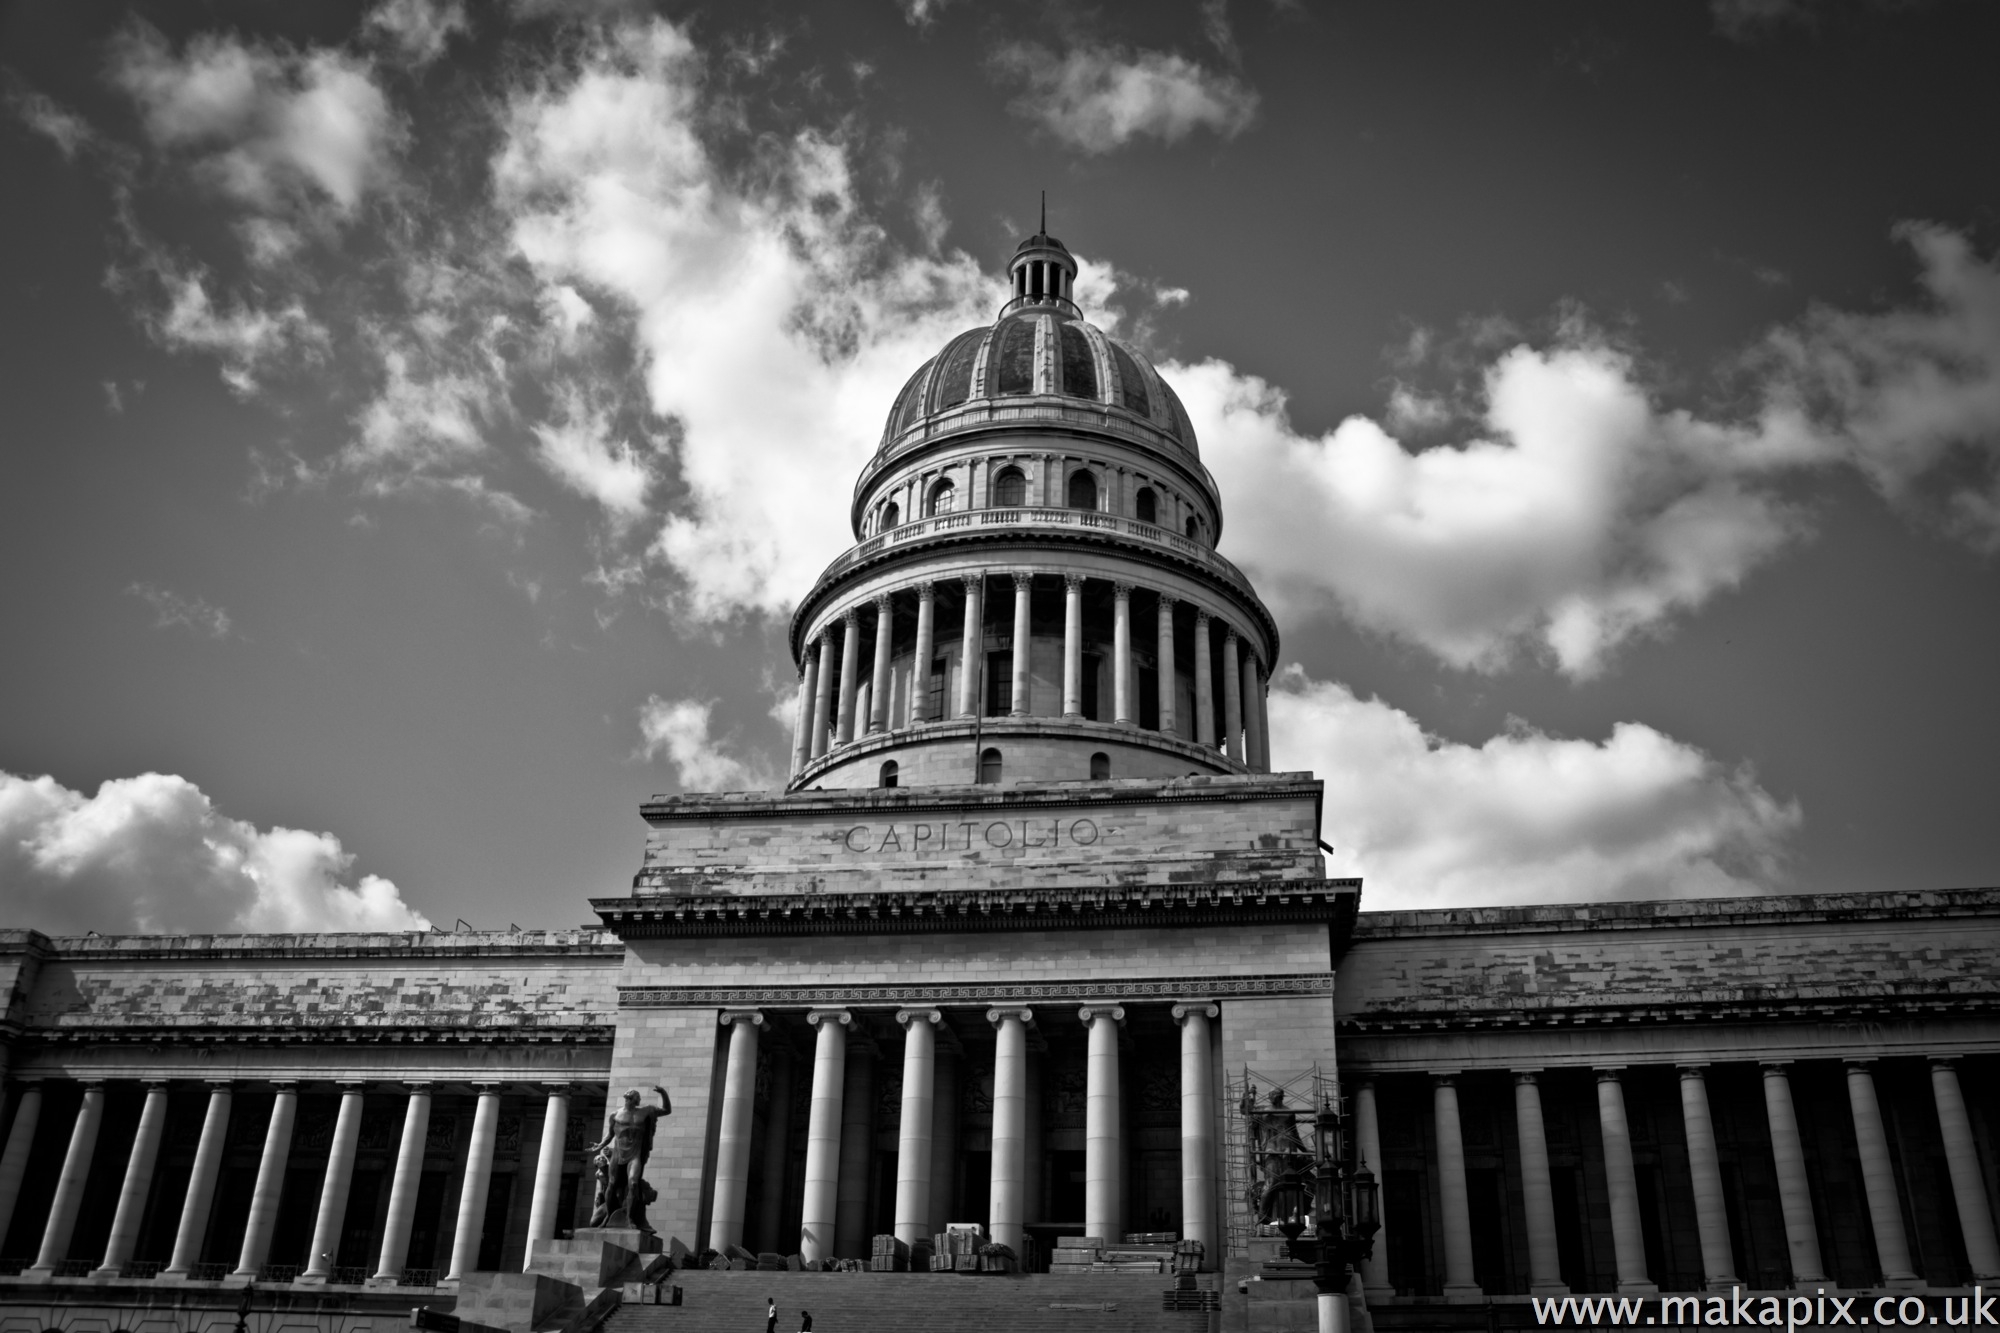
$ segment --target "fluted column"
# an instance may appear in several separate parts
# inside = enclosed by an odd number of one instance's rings
[[[45,1225],[38,1258],[28,1273],[45,1277],[52,1274],[56,1264],[67,1258],[93,1157],[101,1121],[105,1090],[102,1080],[83,1081],[82,1100],[58,1179],[56,1190]]]
[[[956,1219],[952,1215],[957,1205],[959,1127],[960,1047],[950,1029],[946,1028],[937,1034],[933,1088],[932,1146],[931,1154],[932,1170],[929,1213],[933,1229],[940,1230]]]
[[[1783,1064],[1765,1064],[1762,1070],[1768,1123],[1794,1286],[1798,1288],[1828,1280],[1823,1270],[1802,1147],[1788,1077]]]
[[[4,1238],[11,1224],[32,1149],[42,1104],[43,1089],[39,1080],[22,1084],[4,1153],[0,1153],[0,1238]]]
[[[1684,1065],[1679,1068],[1680,1091],[1698,1236],[1703,1262],[1705,1290],[1722,1293],[1740,1281],[1735,1275],[1718,1154],[1702,1065]]]
[[[547,1096],[535,1172],[524,1258],[524,1272],[532,1263],[535,1242],[553,1240],[558,1227],[558,1216],[569,1115],[570,1089],[568,1083],[547,1084]]]
[[[836,1195],[835,1256],[843,1258],[867,1258],[870,1238],[869,1193],[873,1182],[877,1049],[871,1037],[856,1026],[849,1035],[843,1093],[840,1150]]]
[[[896,1020],[905,1033],[898,1139],[897,1174],[893,1229],[898,1240],[911,1246],[932,1234],[931,1201],[935,1055],[935,1027],[943,1020],[942,1012],[934,1008],[898,1010]]]
[[[279,1082],[277,1084],[235,1276],[256,1279],[267,1260],[272,1233],[282,1196],[296,1114],[297,1090],[295,1082]]]
[[[313,1236],[306,1265],[298,1280],[306,1282],[325,1282],[336,1263],[348,1202],[363,1109],[363,1086],[358,1083],[343,1083],[325,1174],[323,1178]]]
[[[1064,575],[1065,597],[1063,692],[1062,714],[1068,719],[1080,719],[1082,715],[1082,594],[1084,578],[1081,574]]]
[[[846,1032],[853,1018],[846,1010],[814,1010],[807,1015],[807,1022],[816,1029],[815,1054],[809,1109],[800,1246],[801,1257],[810,1262],[832,1256],[837,1217],[842,1111],[846,1069]]]
[[[860,623],[858,610],[851,608],[842,616],[842,646],[835,744],[849,744],[856,735],[855,707],[861,680],[860,649]]]
[[[167,1107],[167,1088],[165,1082],[147,1082],[147,1092],[133,1140],[102,1262],[94,1276],[115,1277],[131,1258],[135,1248],[153,1178]]]
[[[961,662],[958,716],[973,717],[981,712],[980,687],[984,651],[983,642],[983,575],[965,575],[964,579],[965,599],[963,612]]]
[[[1164,735],[1177,735],[1177,681],[1175,659],[1175,634],[1173,616],[1175,599],[1162,592],[1158,598],[1158,610],[1156,622],[1156,647],[1159,732]]]
[[[1615,1068],[1596,1069],[1600,1130],[1604,1153],[1608,1201],[1612,1227],[1618,1292],[1642,1293],[1658,1290],[1648,1276],[1630,1133],[1619,1073]]]
[[[928,699],[935,655],[935,587],[930,581],[924,581],[917,586],[918,612],[907,724],[913,726],[928,720]]]
[[[1213,1082],[1210,1023],[1220,1012],[1214,1003],[1191,1001],[1173,1005],[1170,1015],[1181,1028],[1180,1100],[1183,1237],[1204,1244],[1204,1267],[1220,1268],[1222,1256],[1217,1244],[1214,1132],[1216,1104]]]
[[[790,1163],[794,1060],[790,1042],[780,1033],[770,1053],[770,1085],[767,1103],[759,1213],[760,1222],[757,1246],[758,1251],[782,1252],[791,1247],[782,1234],[782,1219],[788,1196],[787,1180]]]
[[[1246,730],[1246,762],[1253,771],[1269,772],[1269,759],[1261,706],[1264,689],[1262,670],[1256,657],[1252,654],[1245,657],[1243,679],[1243,713]]]
[[[1243,735],[1242,685],[1240,663],[1241,642],[1233,626],[1225,634],[1223,654],[1223,671],[1224,733],[1222,749],[1226,756],[1240,762],[1247,762],[1242,747]]]
[[[817,674],[817,656],[808,648],[805,664],[801,671],[795,725],[791,772],[796,775],[812,757],[812,733]]]
[[[765,1017],[758,1010],[725,1010],[718,1020],[730,1029],[719,1118],[717,1150],[708,1247],[723,1252],[742,1243],[748,1181],[760,1029]]]
[[[1938,1057],[1931,1060],[1932,1085],[1955,1203],[1968,1260],[1976,1282],[2000,1281],[2000,1244],[1996,1244],[1995,1228],[1977,1152],[1953,1059]]]
[[[183,1203],[172,1254],[163,1276],[171,1278],[186,1278],[201,1258],[201,1249],[209,1224],[214,1193],[225,1145],[233,1098],[231,1086],[225,1081],[210,1083],[210,1094]]]
[[[1016,571],[1012,576],[1014,588],[1014,617],[1013,622],[1011,715],[1018,718],[1031,715],[1031,602],[1032,574]]]
[[[829,750],[832,725],[832,686],[834,678],[834,648],[832,631],[829,627],[821,635],[816,656],[814,695],[811,729],[810,756],[815,759],[824,756]]]
[[[1134,726],[1137,716],[1131,638],[1131,602],[1132,584],[1117,581],[1114,585],[1114,642],[1113,667],[1114,723],[1123,726]]]
[[[461,1189],[461,1196],[449,1270],[442,1281],[453,1282],[476,1270],[483,1236],[486,1207],[489,1193],[500,1096],[498,1086],[490,1084],[475,1084],[478,1096]]]
[[[1077,1014],[1088,1030],[1085,1117],[1085,1235],[1107,1238],[1109,1243],[1118,1243],[1123,1232],[1118,1166],[1124,1153],[1119,1062],[1119,1030],[1126,1012],[1115,1003],[1081,1006]]]
[[[1433,1082],[1441,1219],[1444,1244],[1445,1269],[1443,1293],[1447,1298],[1472,1298],[1483,1294],[1474,1275],[1468,1196],[1458,1098],[1453,1075],[1433,1075]]]
[[[1362,1079],[1355,1095],[1355,1116],[1358,1161],[1374,1175],[1380,1190],[1384,1172],[1375,1082],[1371,1079]],[[1387,1277],[1387,1257],[1389,1238],[1386,1219],[1378,1227],[1370,1254],[1359,1265],[1365,1298],[1373,1302],[1394,1297],[1395,1291]]]
[[[1270,771],[1272,764],[1270,749],[1271,730],[1268,709],[1269,680],[1260,674],[1254,694],[1254,709],[1262,745],[1259,761],[1262,771]]]
[[[1213,749],[1216,742],[1216,732],[1214,715],[1210,631],[1210,617],[1206,611],[1196,611],[1194,638],[1195,667],[1194,684],[1197,744]]]
[[[1869,1061],[1849,1061],[1846,1065],[1846,1079],[1872,1227],[1884,1285],[1893,1288],[1925,1286],[1912,1267],[1890,1152]]]
[[[431,1095],[428,1083],[412,1084],[391,1185],[390,1203],[385,1217],[382,1241],[374,1282],[393,1285],[405,1268],[430,1119]]]
[[[987,1020],[996,1027],[991,1143],[991,1166],[988,1231],[991,1240],[1020,1254],[1024,1232],[1026,1041],[1027,1026],[1033,1019],[1031,1009],[1008,1007],[987,1010]]]
[[[872,734],[886,730],[889,724],[890,696],[890,673],[894,623],[892,598],[886,593],[876,596],[874,603],[876,613],[874,655],[867,731]]]
[[[1516,1120],[1522,1176],[1522,1192],[1528,1242],[1531,1293],[1537,1295],[1564,1294],[1568,1289],[1561,1276],[1545,1126],[1537,1072],[1521,1070],[1515,1072]]]

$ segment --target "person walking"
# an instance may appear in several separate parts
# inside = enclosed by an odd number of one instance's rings
[[[775,1304],[775,1298],[767,1297],[766,1333],[777,1333],[777,1326],[778,1316]]]
[[[813,1326],[813,1321],[809,1311],[801,1310],[801,1320],[800,1333],[811,1333]]]

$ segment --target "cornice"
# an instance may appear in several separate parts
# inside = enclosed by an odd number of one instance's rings
[[[826,773],[860,759],[913,747],[964,742],[978,736],[992,742],[1043,737],[1075,742],[1082,750],[1110,744],[1169,754],[1183,761],[1213,767],[1214,776],[1250,775],[1256,771],[1213,748],[1144,728],[1060,717],[1011,717],[951,718],[859,736],[806,763],[788,782],[788,789],[807,789]]]
[[[607,1012],[601,1018],[548,1024],[504,1024],[368,1025],[347,1017],[318,1024],[277,1021],[265,1024],[217,1022],[213,1016],[187,1015],[145,1020],[66,1016],[56,1024],[30,1028],[26,1039],[37,1047],[83,1044],[92,1046],[173,1044],[184,1045],[553,1045],[558,1044],[609,1045],[615,1036],[615,1015]]]
[[[536,932],[519,935],[487,931],[477,935],[375,934],[184,936],[107,936],[57,937],[49,942],[48,957],[71,963],[154,962],[164,960],[296,959],[315,960],[465,959],[484,958],[604,960],[608,965],[623,957],[622,947],[595,926],[572,932]]]
[[[877,816],[943,812],[1002,812],[1016,807],[1093,809],[1109,807],[1184,804],[1230,804],[1304,797],[1319,801],[1322,784],[1308,771],[1265,774],[1246,773],[1171,779],[1136,779],[1034,783],[1007,787],[973,784],[945,787],[864,788],[818,791],[700,793],[673,796],[656,795],[641,805],[640,814],[649,824],[806,816],[853,811]],[[1358,879],[1323,882],[1358,885]]]
[[[1755,896],[1606,903],[1372,912],[1359,917],[1354,940],[1357,945],[1406,938],[1489,937],[1506,935],[1781,925],[1815,925],[1828,923],[1983,918],[2000,922],[2000,888],[1985,887],[1967,889]]]
[[[750,987],[647,986],[619,987],[622,1008],[765,1006],[778,1008],[831,1007],[891,1007],[909,1005],[976,1005],[1011,1002],[1045,1003],[1120,1000],[1126,1001],[1333,995],[1334,975],[1330,972],[1244,975],[1195,975],[1100,980],[1087,982],[786,986]]]

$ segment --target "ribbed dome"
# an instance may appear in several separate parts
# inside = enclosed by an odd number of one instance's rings
[[[996,405],[1025,406],[1019,399],[1078,400],[1107,407],[1123,427],[1198,459],[1197,440],[1181,401],[1142,354],[1058,306],[1041,304],[1011,307],[993,326],[969,330],[954,337],[938,355],[919,368],[902,389],[889,415],[881,444],[881,454],[895,452],[902,444],[985,423]]]

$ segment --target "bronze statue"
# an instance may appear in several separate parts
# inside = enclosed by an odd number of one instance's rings
[[[591,1225],[595,1227],[628,1225],[650,1233],[645,1217],[645,1206],[657,1195],[642,1177],[652,1146],[656,1120],[672,1113],[671,1102],[665,1089],[656,1085],[653,1089],[662,1101],[658,1107],[641,1105],[639,1089],[629,1089],[624,1093],[622,1107],[607,1114],[605,1136],[594,1148],[596,1187]]]
[[[1284,1089],[1273,1086],[1268,1095],[1268,1109],[1259,1109],[1254,1089],[1246,1090],[1239,1109],[1247,1125],[1251,1161],[1262,1178],[1250,1181],[1248,1204],[1260,1222],[1271,1222],[1275,1213],[1289,1202],[1284,1196],[1296,1190],[1309,1190],[1313,1175],[1314,1156],[1302,1140],[1298,1127],[1299,1112],[1285,1105]]]

